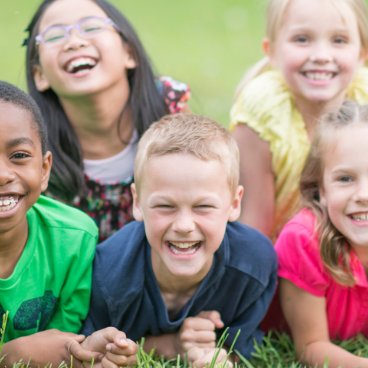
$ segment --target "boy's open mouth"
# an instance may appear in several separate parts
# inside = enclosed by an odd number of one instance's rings
[[[185,255],[189,255],[194,253],[199,249],[202,244],[201,240],[196,242],[169,242],[168,241],[170,250],[175,254],[180,255],[178,254]]]
[[[0,196],[0,212],[4,212],[10,210],[15,207],[21,197],[22,196],[16,195],[9,195],[7,196]]]
[[[70,61],[65,65],[65,69],[68,73],[72,74],[76,74],[82,72],[93,69],[97,64],[97,60],[93,58],[87,57],[80,57]]]

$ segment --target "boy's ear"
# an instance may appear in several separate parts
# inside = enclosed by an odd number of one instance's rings
[[[52,165],[52,153],[49,151],[47,151],[43,158],[42,172],[41,181],[41,192],[43,192],[47,190],[48,184],[49,179]]]
[[[40,65],[35,65],[34,67],[33,65],[32,71],[34,80],[37,90],[41,92],[45,91],[50,88],[50,85]]]
[[[141,208],[139,202],[136,189],[135,183],[133,183],[131,184],[131,188],[133,199],[133,215],[136,221],[142,222],[143,220],[143,213]]]
[[[265,38],[264,38],[262,42],[262,46],[264,53],[268,56],[270,64],[273,68],[277,68],[277,61],[275,57],[274,49],[273,45],[270,40],[271,39]]]
[[[137,67],[137,64],[130,47],[128,44],[124,44],[124,48],[127,53],[127,57],[125,60],[124,65],[126,69],[133,69]]]
[[[243,195],[244,189],[242,186],[238,186],[231,206],[229,217],[228,221],[231,222],[238,220],[239,216],[240,218],[241,208],[241,200]]]

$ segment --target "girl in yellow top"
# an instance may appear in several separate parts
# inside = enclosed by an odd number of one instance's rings
[[[240,148],[241,160],[241,183],[244,187],[242,222],[259,230],[275,240],[282,227],[295,213],[298,207],[299,194],[298,189],[300,174],[309,151],[316,124],[321,115],[327,112],[337,110],[346,99],[353,99],[360,103],[368,103],[368,68],[363,67],[368,52],[368,24],[367,7],[364,0],[270,0],[267,17],[267,37],[263,42],[263,49],[268,56],[253,67],[245,76],[238,90],[235,103],[231,111],[231,128]]]

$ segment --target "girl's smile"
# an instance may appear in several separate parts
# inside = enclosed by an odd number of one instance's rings
[[[43,91],[51,88],[61,99],[92,94],[109,89],[113,89],[117,92],[127,88],[128,84],[126,71],[136,66],[135,60],[131,57],[129,47],[125,45],[117,29],[111,24],[107,24],[105,29],[100,33],[88,37],[80,34],[77,29],[70,29],[70,35],[61,43],[46,45],[40,42],[38,46],[39,60],[40,64],[34,67],[34,79],[38,90]],[[82,20],[94,17],[107,20],[107,15],[97,4],[90,0],[60,0],[52,2],[42,16],[38,32],[40,34],[49,28],[57,25],[70,26],[76,24]]]
[[[333,145],[325,154],[323,180],[323,188],[321,191],[321,203],[327,206],[328,213],[331,220],[334,225],[346,238],[352,247],[368,247],[368,143],[368,128],[366,124],[357,124],[344,128],[338,133]]]
[[[280,69],[287,83],[295,96],[296,100],[303,99],[313,102],[331,102],[336,98],[343,100],[348,86],[354,76],[355,71],[363,64],[364,58],[361,51],[361,45],[357,20],[349,6],[336,8],[330,2],[318,0],[292,0],[285,13],[283,24],[274,44],[266,45],[271,62],[273,66]]]

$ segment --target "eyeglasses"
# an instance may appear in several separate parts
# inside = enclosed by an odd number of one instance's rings
[[[60,44],[64,42],[68,39],[70,35],[70,31],[74,28],[78,30],[79,34],[84,37],[94,36],[104,31],[109,24],[115,27],[117,31],[121,33],[121,31],[117,25],[109,18],[93,17],[88,17],[76,24],[71,26],[53,26],[48,28],[34,38],[35,39],[37,46],[40,42],[44,45],[48,46]]]

